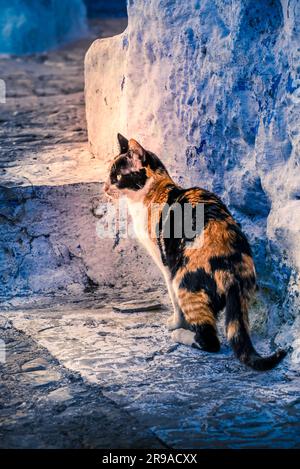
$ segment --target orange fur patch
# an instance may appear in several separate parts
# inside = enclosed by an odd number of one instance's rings
[[[193,248],[189,247],[185,248],[184,254],[188,260],[185,266],[178,271],[176,275],[176,282],[179,284],[184,275],[188,272],[195,271],[199,268],[203,268],[207,274],[211,274],[210,259],[215,256],[228,256],[234,253],[230,243],[230,236],[228,233],[226,221],[210,221],[207,225],[204,231],[203,245],[199,248]],[[225,280],[225,277],[220,284],[220,289]]]
[[[236,320],[230,322],[227,328],[227,339],[230,340],[234,337],[237,337],[239,334],[240,329],[240,325],[238,321]]]
[[[249,255],[243,254],[242,255],[242,261],[238,267],[238,274],[244,278],[250,276],[255,276],[256,272],[255,273],[255,268],[253,260]]]
[[[184,314],[184,316],[188,323],[194,325],[209,324],[216,328],[216,323],[214,315],[209,305],[210,303],[208,295],[202,291],[195,293],[190,292],[185,289],[179,289],[177,299],[178,297],[178,302]]]
[[[247,330],[249,329],[249,325],[248,308],[249,308],[248,303],[248,299],[241,295],[240,294],[241,311],[244,323]]]
[[[234,276],[231,272],[220,270],[216,270],[214,273],[214,278],[216,282],[217,286],[217,291],[219,295],[225,294],[228,290],[230,286],[234,283]]]

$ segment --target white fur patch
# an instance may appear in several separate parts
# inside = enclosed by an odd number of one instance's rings
[[[196,341],[195,340],[195,333],[191,331],[181,328],[177,329],[172,332],[171,336],[174,342],[180,343],[188,346],[197,345]]]
[[[165,279],[171,301],[173,306],[174,314],[168,321],[167,326],[169,330],[179,329],[184,324],[183,320],[183,316],[178,304],[176,294],[175,294],[171,280],[169,269],[162,262],[160,250],[156,242],[153,241],[149,235],[148,228],[148,207],[144,205],[141,201],[143,199],[142,195],[147,193],[147,182],[145,187],[141,191],[137,191],[139,199],[135,200],[132,198],[127,197],[127,204],[129,212],[132,218],[134,230],[137,238],[151,256],[162,273]]]
[[[161,261],[161,257],[160,252],[158,247],[151,239],[149,235],[148,228],[148,209],[141,201],[135,202],[127,198],[127,203],[129,212],[132,218],[135,233],[140,243],[144,246],[158,266],[163,274],[166,269]]]

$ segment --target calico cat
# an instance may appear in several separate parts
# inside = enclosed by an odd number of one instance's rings
[[[278,350],[273,355],[265,357],[260,356],[253,347],[249,334],[248,315],[248,306],[250,298],[256,290],[256,274],[250,246],[245,236],[227,208],[215,194],[198,187],[184,189],[175,184],[164,165],[156,155],[146,150],[135,140],[126,138],[118,134],[120,153],[112,163],[104,190],[107,196],[114,199],[122,196],[126,197],[129,210],[137,237],[149,252],[164,276],[173,307],[174,313],[168,321],[168,327],[172,332],[173,339],[177,342],[196,347],[208,352],[218,352],[221,345],[217,336],[216,321],[218,313],[225,307],[225,321],[227,338],[240,361],[256,370],[268,370],[277,365],[287,353],[283,350]],[[189,204],[194,208],[199,204],[204,205],[204,221],[201,234],[197,232],[191,237],[173,235],[176,229],[173,207]],[[154,237],[149,221],[151,210],[157,210],[157,225]],[[167,237],[164,228],[167,224],[170,228]],[[166,211],[162,210],[165,205],[171,208]],[[191,217],[195,217],[195,211],[191,210]],[[202,243],[196,244],[201,236]]]

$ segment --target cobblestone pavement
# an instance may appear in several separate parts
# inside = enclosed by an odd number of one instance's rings
[[[14,325],[46,350],[64,367],[79,375],[88,383],[116,404],[120,412],[127,412],[167,447],[184,448],[206,448],[299,447],[300,424],[299,415],[299,372],[291,368],[287,360],[275,370],[267,373],[258,373],[246,368],[236,360],[224,340],[220,354],[212,355],[172,343],[165,325],[169,313],[164,292],[154,292],[145,288],[135,296],[134,292],[111,289],[82,297],[77,301],[56,300],[42,308],[20,305],[5,312]],[[50,379],[49,390],[58,389],[54,382],[59,379],[54,373],[44,377],[43,370],[33,371],[26,371],[31,388],[38,389],[43,403],[43,379]],[[138,307],[141,297],[153,304],[162,303],[161,310],[143,311],[143,303]],[[63,376],[61,386],[62,399],[73,391],[73,384],[66,384]],[[129,313],[124,301],[136,299],[136,311]],[[260,337],[255,343],[259,350],[266,352],[268,347]],[[16,355],[15,364],[19,369],[24,363],[23,355]],[[81,402],[89,408],[89,393]],[[72,417],[72,407],[64,412]],[[45,395],[49,403],[48,390]],[[61,373],[59,368],[52,371]],[[119,310],[114,307],[119,304]]]
[[[36,343],[32,338],[20,331],[16,330],[8,320],[2,316],[0,320],[1,339],[6,343],[6,363],[0,365],[0,406],[1,410],[0,425],[0,448],[110,448],[147,447],[158,448],[163,447],[159,440],[139,422],[126,411],[122,409],[110,399],[104,396],[99,386],[84,382],[79,373],[73,372],[66,368],[45,349]]]

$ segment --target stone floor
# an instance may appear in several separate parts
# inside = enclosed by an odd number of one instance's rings
[[[118,292],[110,288],[71,301],[61,296],[43,305],[40,298],[38,307],[31,304],[4,305],[2,319],[7,345],[8,363],[2,367],[2,400],[5,410],[2,422],[2,446],[102,446],[106,444],[134,447],[138,445],[179,448],[263,448],[299,447],[300,424],[299,373],[290,367],[288,360],[273,371],[266,373],[256,373],[237,362],[224,340],[220,354],[212,355],[172,343],[165,324],[170,313],[163,291],[159,292],[145,288],[138,293],[125,289]],[[130,415],[133,427],[143,429],[138,440],[132,431],[116,438],[116,432],[121,429],[126,415]],[[102,435],[103,425],[98,427],[98,435],[92,433],[105,407],[108,430]],[[255,343],[259,350],[267,352],[268,347],[260,337]],[[141,298],[157,308],[146,312]],[[131,313],[127,303],[136,297],[135,310]],[[44,426],[48,416],[53,413],[49,432]],[[74,429],[80,418],[85,422],[85,428]],[[90,413],[96,406],[98,410],[90,422]],[[63,432],[62,438],[54,437],[57,432]],[[219,328],[222,334],[222,320]],[[28,434],[26,428],[32,428]]]
[[[2,316],[0,320],[0,327],[1,337],[6,347],[6,364],[0,364],[0,448],[109,448],[148,447],[157,448],[163,446],[155,436],[125,410],[103,395],[99,386],[84,381],[80,374],[69,370],[50,354],[48,350],[39,345],[32,338],[13,327],[11,322]]]

